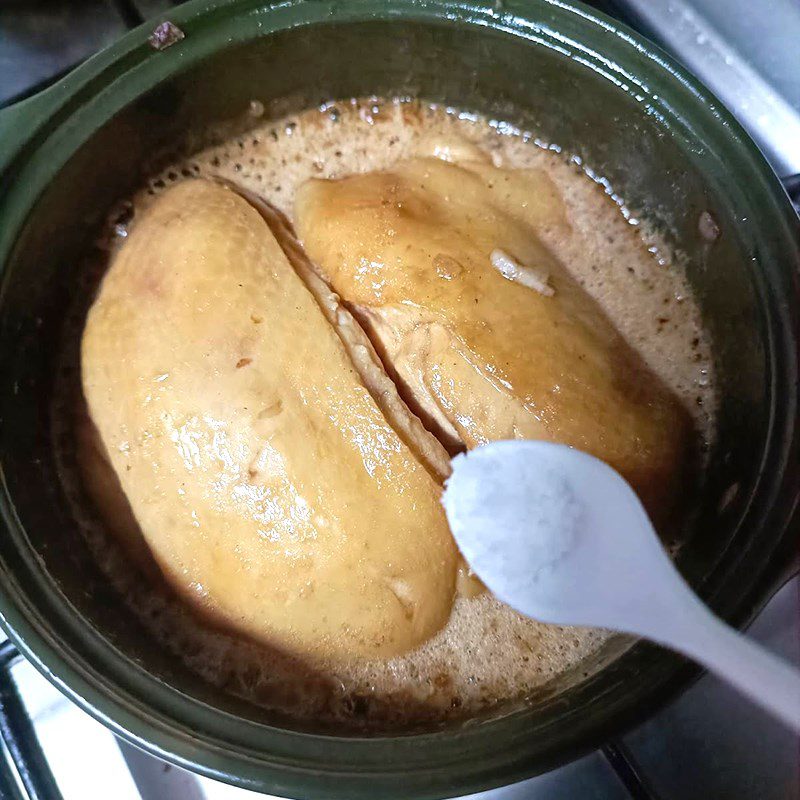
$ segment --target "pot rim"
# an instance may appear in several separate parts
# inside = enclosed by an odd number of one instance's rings
[[[773,551],[734,608],[721,609],[730,621],[740,624],[751,614],[793,551],[789,530],[794,521],[799,479],[786,471],[798,448],[796,425],[797,320],[790,301],[799,297],[796,269],[778,268],[783,262],[799,264],[797,219],[774,173],[743,129],[698,80],[640,35],[581,4],[559,0],[508,0],[500,11],[492,0],[393,0],[293,0],[271,7],[260,0],[192,0],[167,15],[188,37],[162,53],[147,45],[152,22],[133,31],[39,96],[5,112],[0,124],[0,171],[8,188],[0,197],[0,263],[4,262],[38,194],[15,192],[16,182],[44,189],[48,178],[34,162],[40,151],[60,151],[47,163],[52,177],[73,151],[114,113],[160,81],[225,47],[300,25],[387,20],[480,26],[568,54],[661,114],[674,136],[709,139],[734,156],[754,212],[749,224],[763,247],[770,273],[758,274],[760,299],[775,324],[767,336],[773,386],[792,387],[778,405],[774,388],[766,450],[780,481],[763,489],[758,506],[776,531]],[[46,584],[3,481],[0,512],[15,551],[0,550],[0,623],[26,658],[67,696],[122,738],[176,765],[252,790],[309,798],[406,797],[434,798],[478,791],[529,777],[585,753],[612,734],[640,720],[698,673],[678,657],[659,652],[649,688],[606,694],[595,717],[592,677],[584,683],[580,713],[573,709],[570,735],[549,732],[547,713],[534,729],[523,711],[475,725],[410,736],[359,738],[326,736],[276,728],[236,717],[167,686],[135,664],[83,620],[56,588]],[[45,617],[26,593],[31,581],[39,584],[49,606]],[[642,665],[655,660],[656,648],[643,644],[633,648]],[[591,35],[602,41],[601,53],[582,41]],[[67,633],[81,640],[82,653],[70,649]],[[498,724],[507,729],[499,743],[492,743]]]

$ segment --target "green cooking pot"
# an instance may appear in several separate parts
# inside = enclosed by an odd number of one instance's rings
[[[707,90],[650,43],[577,3],[548,0],[475,1],[321,0],[267,4],[258,0],[196,0],[171,13],[186,39],[159,53],[146,43],[151,26],[133,32],[40,95],[0,113],[0,375],[0,451],[3,531],[0,540],[0,611],[3,627],[28,659],[65,693],[122,737],[174,763],[250,789],[303,798],[437,798],[514,782],[577,757],[649,714],[694,674],[678,657],[646,644],[609,651],[558,678],[535,697],[464,724],[395,736],[360,738],[303,730],[208,685],[162,651],[103,579],[80,535],[56,468],[50,412],[63,315],[81,289],[76,266],[111,205],[138,184],[145,164],[259,101],[274,115],[353,95],[413,95],[511,121],[582,159],[682,252],[714,342],[721,395],[718,441],[712,446],[699,508],[678,556],[679,568],[706,602],[729,622],[742,625],[775,587],[795,550],[794,518],[798,492],[797,370],[798,222],[780,184],[750,139]],[[701,213],[711,213],[721,234],[714,242],[701,234]]]

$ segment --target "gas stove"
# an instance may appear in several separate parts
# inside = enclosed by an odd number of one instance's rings
[[[471,797],[475,800],[783,800],[800,797],[800,743],[796,737],[712,677],[707,676],[646,723],[582,759],[540,777]],[[756,140],[797,201],[800,194],[800,4],[794,0],[599,0],[592,5],[642,31],[687,65],[724,101]],[[88,800],[98,798],[120,800],[242,800],[262,796],[183,771],[130,746],[78,708],[17,654],[9,641],[0,642],[0,728],[3,756],[0,760],[0,800]],[[132,28],[157,15],[165,16],[175,4],[165,0],[75,0],[65,3],[36,0],[4,0],[0,5],[0,107],[27,96],[52,83],[94,52]],[[800,580],[790,580],[768,604],[750,628],[750,636],[800,667]]]

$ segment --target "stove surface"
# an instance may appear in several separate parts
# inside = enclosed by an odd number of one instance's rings
[[[606,748],[543,776],[508,787],[471,796],[481,800],[781,800],[800,797],[799,739],[712,677],[706,676],[664,711]],[[644,31],[699,75],[731,109],[754,136],[780,175],[800,174],[800,3],[792,0],[599,0],[594,5]],[[45,767],[30,776],[33,798],[76,800],[107,797],[116,800],[238,800],[259,795],[191,774],[150,756],[121,741],[69,701],[27,663],[17,659],[0,691],[0,704],[6,711],[20,695],[36,736],[22,738],[29,755],[43,757],[54,779],[48,789]],[[0,4],[0,105],[33,93],[142,21],[169,11],[174,4],[166,0],[75,0],[65,3],[36,0],[3,0]],[[800,666],[800,582],[794,578],[772,599],[749,631],[756,640]],[[0,766],[0,797],[23,797],[21,776],[6,769],[7,784]]]

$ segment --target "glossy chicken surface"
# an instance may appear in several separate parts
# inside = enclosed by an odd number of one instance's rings
[[[378,393],[363,375],[380,367],[370,347],[347,338],[357,326],[331,295],[314,294],[293,268],[263,215],[237,192],[211,181],[190,180],[164,191],[136,224],[111,265],[88,317],[82,345],[82,379],[89,412],[147,545],[165,576],[178,593],[215,622],[289,653],[324,659],[391,656],[419,645],[446,623],[453,603],[458,556],[439,503],[440,477],[390,417],[403,401],[377,402],[376,394],[392,395],[383,383]],[[354,353],[369,361],[369,370],[358,364]]]
[[[397,164],[393,169],[334,180],[310,180],[298,192],[295,215],[298,233],[312,261],[365,327],[410,405],[451,450],[500,439],[540,439],[567,443],[608,461],[626,477],[658,520],[668,513],[680,485],[690,430],[689,416],[610,323],[601,309],[541,242],[540,231],[569,231],[563,201],[548,176],[539,170],[506,170],[494,166],[474,148],[446,143],[426,147],[439,157],[419,157]]]

